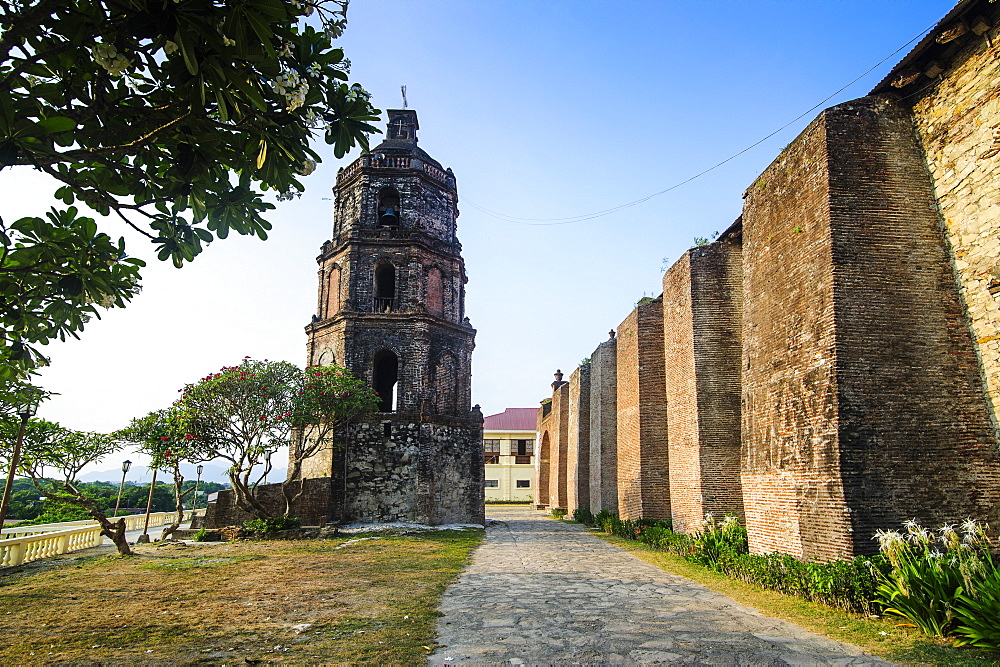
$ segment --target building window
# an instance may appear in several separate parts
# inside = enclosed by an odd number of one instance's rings
[[[533,453],[534,439],[518,439],[512,441],[512,454],[519,456],[531,456]]]
[[[500,439],[484,439],[484,448],[485,462],[488,464],[499,464],[500,448]]]
[[[396,408],[396,387],[398,380],[398,358],[391,350],[383,350],[375,354],[373,361],[373,384],[379,398],[378,412],[394,412]]]
[[[396,293],[396,269],[394,265],[389,262],[381,262],[375,269],[375,287],[373,311],[377,313],[392,312],[396,310],[395,291]]]
[[[530,480],[516,480],[516,488],[531,488]]]
[[[494,480],[489,479],[485,480],[485,487],[488,488],[498,488],[499,486],[499,480]]]
[[[515,456],[515,464],[532,464],[532,456]]]

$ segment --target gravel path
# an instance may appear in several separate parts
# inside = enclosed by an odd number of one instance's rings
[[[492,523],[470,566],[444,594],[438,626],[440,648],[429,659],[430,664],[489,663],[526,664],[574,663],[578,664],[665,663],[746,665],[823,664],[847,665],[888,664],[854,646],[818,636],[787,622],[773,619],[690,580],[663,571],[587,533],[581,526],[558,522],[528,508],[506,506],[487,510]]]

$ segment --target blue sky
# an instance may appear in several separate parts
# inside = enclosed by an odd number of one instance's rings
[[[660,294],[663,262],[672,263],[699,237],[725,229],[740,213],[742,192],[815,115],[814,111],[762,144],[688,185],[611,215],[572,224],[518,224],[486,214],[540,220],[578,216],[615,207],[665,189],[743,150],[826,98],[937,22],[954,4],[946,0],[696,2],[563,0],[353,0],[341,45],[353,63],[352,78],[370,90],[379,109],[400,107],[399,85],[406,84],[410,107],[420,114],[420,146],[457,174],[460,204],[459,232],[469,276],[467,312],[478,332],[473,364],[473,399],[487,414],[534,405],[545,396],[555,368],[569,373],[617,326],[641,296]],[[62,394],[43,406],[40,415],[77,429],[110,430],[172,401],[183,384],[248,355],[304,363],[305,327],[315,309],[316,253],[331,232],[331,191],[336,171],[358,155],[339,161],[323,146],[324,163],[306,180],[307,192],[300,200],[279,204],[270,241],[234,237],[214,244],[191,265],[179,271],[154,260],[147,244],[109,221],[105,229],[128,239],[131,253],[150,259],[142,294],[129,306],[88,325],[80,340],[49,346],[53,364],[42,376],[43,385]],[[4,173],[0,213],[6,219],[41,213],[55,185],[30,173]],[[908,47],[824,106],[865,95],[907,51]]]

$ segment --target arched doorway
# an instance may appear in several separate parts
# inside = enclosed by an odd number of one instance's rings
[[[379,397],[379,412],[394,412],[396,408],[396,386],[398,382],[398,359],[395,353],[390,350],[382,350],[377,352],[373,360],[373,387]]]

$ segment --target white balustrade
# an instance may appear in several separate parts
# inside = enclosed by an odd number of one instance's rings
[[[0,537],[0,567],[16,566],[28,562],[101,545],[104,539],[100,524],[95,520],[82,520],[51,524],[46,524],[16,528],[4,528]],[[145,513],[112,518],[112,523],[124,517],[127,531],[141,530],[145,524]],[[176,516],[176,512],[159,512],[150,514],[149,527],[155,527],[171,523]],[[189,521],[194,516],[203,516],[205,509],[185,510],[184,521]]]

